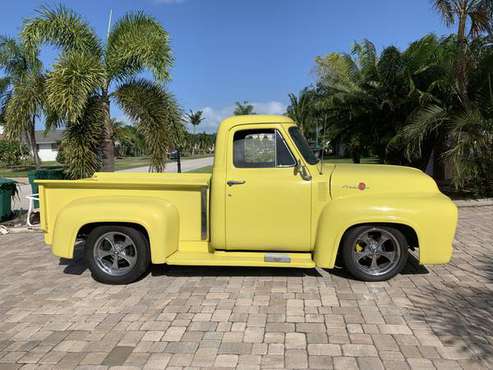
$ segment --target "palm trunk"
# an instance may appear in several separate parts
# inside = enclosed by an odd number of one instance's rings
[[[41,162],[39,157],[37,144],[35,134],[35,116],[33,116],[32,119],[32,123],[29,130],[29,139],[32,152],[33,159],[36,169],[39,169],[40,167]]]
[[[114,153],[113,132],[113,128],[111,123],[110,112],[110,102],[107,89],[103,92],[102,100],[103,99],[104,128],[104,134],[102,146],[103,159],[103,163],[102,172],[114,172]]]
[[[180,173],[182,172],[181,165],[181,152],[180,148],[175,149],[177,150],[177,172]]]
[[[444,162],[443,155],[446,149],[445,139],[444,135],[439,135],[437,138],[433,147],[433,177],[440,185],[444,182],[445,178],[445,166]]]
[[[467,46],[465,32],[467,16],[466,10],[463,9],[460,16],[457,35],[458,39],[459,49],[459,53],[457,63],[457,78],[459,93],[460,97],[465,108],[469,107],[469,99],[467,91],[467,87],[468,83],[467,78],[467,52],[466,50]]]

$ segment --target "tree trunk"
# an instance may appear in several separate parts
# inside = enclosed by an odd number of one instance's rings
[[[361,160],[361,147],[359,139],[357,139],[357,140],[353,138],[351,144],[351,154],[353,163],[357,163],[359,164]]]
[[[176,150],[177,150],[177,172],[180,173],[182,172],[181,167],[181,151],[178,147]]]
[[[102,172],[114,172],[114,152],[113,133],[113,129],[111,121],[110,112],[110,102],[107,90],[103,92],[102,100],[103,99],[104,128],[104,134],[102,146],[103,159],[103,163]]]
[[[35,116],[33,116],[32,119],[32,124],[29,130],[29,139],[32,152],[33,159],[36,169],[39,169],[40,167],[41,162],[39,157],[37,144],[35,134]]]
[[[361,155],[359,146],[353,146],[352,149],[352,159],[353,163],[358,164],[361,162]]]
[[[443,158],[443,154],[445,151],[445,139],[440,135],[436,140],[433,149],[433,177],[437,183],[442,184],[445,179],[445,167]]]
[[[469,99],[467,91],[468,82],[467,79],[467,42],[465,34],[466,23],[467,19],[467,14],[466,9],[463,9],[460,16],[457,36],[459,48],[459,53],[457,63],[457,78],[459,93],[460,97],[465,108],[469,107]]]

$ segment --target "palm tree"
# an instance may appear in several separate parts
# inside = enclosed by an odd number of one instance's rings
[[[192,124],[193,129],[193,133],[195,136],[196,128],[196,127],[206,118],[202,117],[203,112],[201,111],[194,112],[190,109],[190,113],[186,114],[186,115],[188,122]],[[195,151],[195,145],[193,145],[192,148],[192,155],[194,155]]]
[[[467,50],[468,46],[468,37],[475,38],[482,33],[491,31],[491,25],[493,6],[492,0],[433,0],[432,2],[435,9],[442,17],[447,26],[451,26],[457,23],[457,41],[459,47],[457,61],[457,79],[459,94],[462,100],[463,104],[467,107],[469,103],[469,98],[467,90],[468,84],[467,78],[468,60]],[[466,29],[469,24],[469,30]]]
[[[350,145],[354,163],[359,163],[362,150],[374,141],[375,134],[371,130],[377,118],[375,114],[378,110],[378,102],[373,92],[373,86],[377,84],[376,75],[378,58],[374,45],[366,39],[361,43],[357,43],[353,46],[352,55],[341,53],[331,53],[324,57],[316,57],[317,73],[319,77],[319,84],[318,89],[325,98],[318,104],[328,118],[333,140],[340,140]]]
[[[100,41],[91,27],[77,14],[62,6],[53,9],[45,7],[40,10],[38,16],[25,22],[22,34],[26,44],[30,49],[35,50],[45,43],[56,46],[61,52],[46,80],[46,96],[48,105],[62,118],[67,126],[65,142],[67,162],[67,173],[72,177],[89,176],[102,165],[103,171],[113,171],[114,150],[110,108],[111,102],[117,102],[126,113],[135,120],[138,129],[144,136],[151,155],[151,169],[162,172],[165,165],[169,131],[168,126],[175,120],[179,120],[179,110],[173,97],[160,85],[169,79],[169,69],[173,61],[169,45],[168,34],[157,20],[140,12],[128,13],[113,26],[106,42]],[[150,71],[157,83],[137,77],[144,70]]]
[[[244,103],[238,102],[235,103],[234,115],[250,115],[255,114],[253,105],[250,104],[246,101],[242,102]]]
[[[313,102],[314,104],[313,94],[311,90],[305,88],[300,92],[299,97],[292,93],[287,96],[289,96],[290,104],[287,109],[287,115],[295,121],[299,126],[302,131],[306,133],[307,129],[310,128],[310,125],[313,120]]]
[[[36,168],[41,166],[35,135],[35,127],[36,121],[45,111],[44,91],[45,87],[45,77],[42,72],[42,65],[38,57],[37,51],[29,52],[21,42],[9,37],[0,37],[0,68],[4,70],[6,76],[0,79],[0,119],[5,125],[5,133],[8,138],[19,141],[24,139],[29,145]]]
[[[203,111],[198,110],[200,111],[193,112],[191,109],[190,112],[186,114],[186,117],[189,123],[191,123],[193,128],[193,132],[195,135],[196,128],[203,120],[204,122],[205,117],[203,117]]]

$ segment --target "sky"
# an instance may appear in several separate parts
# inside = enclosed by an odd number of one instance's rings
[[[405,49],[409,43],[430,32],[440,35],[450,33],[432,7],[430,0],[354,0],[350,1],[322,0],[66,0],[62,1],[14,0],[0,0],[0,34],[14,36],[20,31],[23,19],[35,16],[36,10],[43,5],[54,6],[61,3],[73,9],[89,22],[100,37],[106,38],[109,10],[113,9],[113,21],[129,11],[142,10],[158,19],[170,35],[175,62],[171,72],[172,78],[167,87],[176,97],[183,110],[203,110],[206,118],[197,131],[214,132],[220,120],[232,114],[236,101],[247,101],[253,104],[257,113],[281,114],[285,112],[289,93],[296,93],[314,82],[314,58],[332,52],[349,52],[353,42],[368,38],[380,49],[390,45]],[[41,56],[47,68],[56,60],[57,50],[45,48]],[[116,119],[128,120],[121,111],[113,105],[112,114]]]

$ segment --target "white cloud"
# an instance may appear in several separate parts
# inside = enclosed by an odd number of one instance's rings
[[[217,128],[221,121],[228,117],[233,115],[235,105],[229,106],[217,109],[209,106],[199,109],[203,111],[204,121],[196,128],[197,132],[206,132],[211,133],[216,132]],[[254,108],[254,112],[258,114],[285,114],[287,106],[281,102],[275,101],[270,102],[254,102],[250,103]],[[192,130],[189,124],[187,126],[191,132]]]

